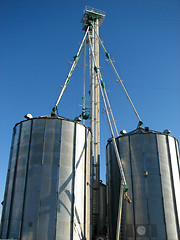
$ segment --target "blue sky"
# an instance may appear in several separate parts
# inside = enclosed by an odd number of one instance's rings
[[[145,126],[161,132],[166,129],[170,129],[173,136],[180,140],[180,126],[179,122],[180,114],[180,0],[117,0],[111,1],[103,0],[66,0],[0,0],[0,103],[1,107],[0,116],[0,202],[3,198],[9,156],[12,133],[14,125],[24,119],[24,115],[30,112],[34,117],[49,115],[57,99],[59,93],[70,68],[70,64],[78,49],[84,33],[81,27],[81,16],[86,5],[106,12],[106,17],[100,29],[100,35],[107,50],[115,61],[114,63],[130,95]],[[106,61],[101,47],[100,64],[102,73],[119,131],[123,129],[130,131],[136,128],[138,121],[120,86],[116,81],[117,79],[110,66]],[[68,86],[58,107],[59,115],[72,119],[81,113],[82,95],[83,69],[83,55],[81,58]],[[105,182],[105,146],[110,134],[103,107],[101,107],[101,177]],[[86,89],[87,105],[89,105],[88,87],[88,75]]]

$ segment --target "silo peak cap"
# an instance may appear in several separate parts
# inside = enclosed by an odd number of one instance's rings
[[[29,113],[25,115],[24,118],[28,119],[32,119],[34,117]]]
[[[121,130],[120,133],[121,134],[123,135],[127,134],[127,131],[125,130]]]
[[[170,134],[171,132],[171,131],[167,129],[162,132],[165,134]]]

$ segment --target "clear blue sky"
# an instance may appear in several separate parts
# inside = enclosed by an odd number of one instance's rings
[[[12,132],[14,125],[24,119],[23,116],[27,113],[31,113],[34,117],[49,115],[56,101],[61,88],[70,68],[70,64],[78,49],[84,33],[81,28],[81,19],[83,11],[86,5],[105,11],[107,16],[100,29],[100,35],[108,51],[115,61],[115,65],[145,125],[154,130],[161,131],[170,128],[172,135],[180,140],[180,24],[180,0],[90,0],[0,0],[0,107],[0,201],[3,200],[4,189],[8,164]],[[116,81],[116,77],[111,68],[105,61],[104,53],[101,48],[100,65],[119,131],[123,129],[130,131],[136,128],[138,122],[120,86]],[[59,105],[59,115],[72,119],[80,113],[82,101],[83,57],[75,71]],[[101,177],[105,182],[105,145],[110,135],[105,114],[101,107],[101,131],[102,135],[101,142]],[[88,93],[88,83],[86,88]]]

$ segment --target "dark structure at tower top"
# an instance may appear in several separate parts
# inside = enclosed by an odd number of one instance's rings
[[[81,18],[82,25],[82,29],[85,30],[86,30],[88,25],[89,25],[89,21],[96,21],[97,18],[99,21],[99,26],[101,26],[101,24],[102,24],[104,20],[106,15],[104,11],[98,10],[90,7],[86,7],[83,13],[82,20]]]

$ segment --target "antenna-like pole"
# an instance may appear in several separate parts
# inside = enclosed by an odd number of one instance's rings
[[[100,192],[100,109],[99,90],[99,86],[97,77],[94,71],[95,66],[93,58],[94,55],[97,66],[99,68],[99,38],[95,34],[95,30],[99,35],[99,28],[103,21],[105,17],[105,13],[101,11],[97,10],[93,8],[86,7],[82,18],[83,30],[87,31],[87,27],[89,27],[89,64],[90,86],[90,122],[92,133],[92,159],[93,167],[92,165],[93,175],[93,201],[92,206],[93,210],[93,236],[100,234],[100,196],[99,198]]]
[[[86,108],[85,103],[86,99],[85,94],[85,79],[86,65],[86,45],[85,43],[84,50],[84,66],[83,81],[83,99],[82,97],[83,103],[82,110],[82,114],[85,114],[85,106]],[[85,121],[83,117],[83,125]]]

